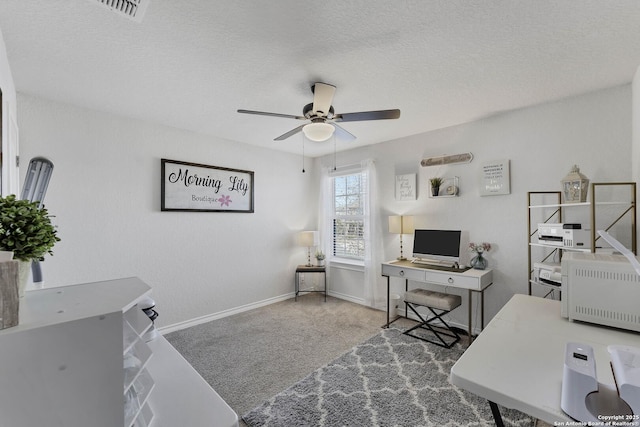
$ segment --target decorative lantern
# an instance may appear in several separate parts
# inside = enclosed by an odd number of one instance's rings
[[[589,179],[581,173],[579,167],[574,164],[568,175],[561,180],[562,186],[562,190],[564,197],[564,203],[573,203],[586,202],[589,182]]]

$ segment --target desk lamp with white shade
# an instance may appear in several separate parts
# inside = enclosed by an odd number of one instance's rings
[[[299,233],[298,238],[299,245],[302,246],[307,247],[308,251],[308,261],[306,265],[308,267],[312,266],[311,261],[311,248],[318,245],[318,231],[303,231]]]
[[[403,254],[403,242],[402,238],[403,234],[414,234],[414,225],[413,216],[393,215],[395,216],[389,216],[389,232],[393,234],[400,234],[400,256],[396,259],[401,260],[406,260]]]

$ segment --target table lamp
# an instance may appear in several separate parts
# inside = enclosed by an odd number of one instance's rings
[[[299,246],[306,246],[308,250],[308,261],[306,266],[308,267],[312,266],[311,261],[311,247],[318,245],[318,231],[303,231],[299,233]]]
[[[414,231],[414,225],[413,216],[393,215],[395,216],[389,216],[389,232],[393,234],[400,234],[400,256],[396,259],[401,260],[406,260],[406,257],[403,256],[403,245],[402,234],[412,234]]]

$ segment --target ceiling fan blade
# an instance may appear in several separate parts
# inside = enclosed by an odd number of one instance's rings
[[[278,137],[273,140],[276,141],[280,141],[286,139],[295,134],[300,132],[305,125],[306,127],[306,124],[303,124],[293,129]]]
[[[270,116],[275,117],[290,118],[300,120],[307,120],[306,117],[293,115],[284,114],[267,112],[255,111],[252,110],[238,109],[237,112],[240,113],[258,115]]]
[[[318,115],[326,117],[328,115],[333,99],[336,88],[335,86],[324,83],[315,83],[313,87],[314,97],[313,103],[313,107],[312,111]]]
[[[338,138],[345,140],[354,140],[357,138],[356,137],[345,129],[335,123],[330,123],[335,127],[336,131],[335,134],[336,134]]]
[[[336,115],[333,120],[336,121],[346,122],[357,121],[378,120],[391,119],[398,119],[400,116],[400,109],[392,109],[390,110],[385,110],[373,111],[338,114]]]

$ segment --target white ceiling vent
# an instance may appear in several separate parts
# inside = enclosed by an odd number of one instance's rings
[[[95,3],[97,3],[121,15],[138,22],[141,22],[150,0],[89,0]]]

